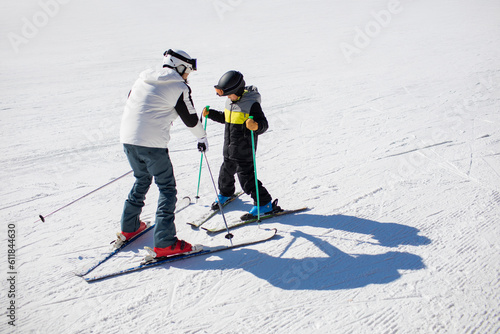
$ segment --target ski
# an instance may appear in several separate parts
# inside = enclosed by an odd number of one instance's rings
[[[289,210],[284,210],[272,213],[264,214],[260,216],[260,220],[270,219],[271,218],[280,216],[299,212],[304,211],[308,209],[306,206],[302,208]],[[242,226],[248,224],[253,223],[258,221],[257,217],[249,219],[237,221],[232,223],[227,224],[229,229],[230,229]],[[221,232],[226,231],[225,225],[224,227],[219,226],[219,227],[210,228],[202,227],[207,233],[212,234]]]
[[[193,253],[177,255],[176,256],[154,259],[148,262],[141,262],[139,265],[111,273],[89,277],[84,277],[85,281],[89,282],[93,282],[109,278],[134,272],[168,263],[169,263],[186,259],[193,257],[211,254],[217,252],[238,248],[263,242],[272,239],[277,233],[277,229],[268,229],[262,230],[263,232],[260,237],[236,242],[231,245],[224,245],[212,247],[206,247],[202,246],[201,250]]]
[[[191,222],[186,223],[189,225],[194,229],[196,229],[206,222],[220,211],[219,209],[215,210],[210,210],[210,211],[198,219],[192,222]],[[238,192],[229,198],[222,206],[224,207],[235,200],[236,199],[241,195],[244,193],[242,192]]]
[[[141,236],[145,234],[149,231],[154,228],[155,224],[147,226],[148,227],[136,235],[132,238],[128,240],[123,242],[119,247],[115,248],[87,269],[79,273],[74,274],[81,277],[86,275],[92,271],[106,261],[122,250],[131,243],[136,240]],[[191,199],[186,196],[177,202],[175,214],[183,210],[188,207],[191,203]],[[115,242],[114,240],[111,244]]]

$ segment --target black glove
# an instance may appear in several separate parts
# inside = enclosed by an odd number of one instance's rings
[[[207,137],[203,137],[203,138],[198,139],[198,143],[197,145],[198,151],[203,152],[207,152],[208,150],[208,142]]]

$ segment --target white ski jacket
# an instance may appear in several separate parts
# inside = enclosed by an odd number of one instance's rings
[[[120,132],[120,143],[140,146],[158,148],[166,148],[170,138],[170,126],[179,115],[185,124],[197,138],[206,137],[206,133],[196,113],[191,96],[191,89],[180,75],[173,69],[164,68],[158,71],[151,69],[143,71],[132,87],[127,100],[122,118]]]

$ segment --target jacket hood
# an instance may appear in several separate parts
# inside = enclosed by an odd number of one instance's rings
[[[243,94],[242,98],[255,100],[260,103],[261,101],[261,96],[259,92],[258,91],[257,87],[256,87],[252,85],[245,87],[245,89],[246,92]]]

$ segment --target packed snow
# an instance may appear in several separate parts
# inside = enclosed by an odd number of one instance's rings
[[[1,181],[0,201],[2,250],[1,311],[0,333],[500,333],[500,25],[500,2],[493,0],[262,1],[211,0],[171,1],[23,0],[0,3]],[[198,113],[206,105],[222,110],[225,100],[216,96],[213,87],[224,72],[235,69],[244,73],[246,82],[258,87],[271,129],[260,137],[257,158],[258,176],[283,208],[309,207],[307,211],[233,229],[234,240],[250,238],[262,229],[277,228],[278,236],[264,243],[181,261],[93,283],[75,275],[100,259],[120,228],[121,209],[134,180],[131,175],[115,180],[130,170],[119,140],[119,123],[128,91],[142,69],[161,66],[163,52],[170,48],[183,49],[198,60],[198,71],[188,77]],[[200,158],[195,138],[179,119],[174,123],[169,149],[175,172],[179,197],[190,196],[194,203],[175,216],[179,238],[209,246],[229,243],[222,233],[214,236],[192,228],[185,222],[206,212],[216,195],[204,162],[198,200],[195,204]],[[141,262],[144,247],[153,245],[150,232],[88,275],[117,271]],[[215,178],[221,163],[224,125],[208,122],[209,146],[207,157]],[[250,196],[244,195],[225,211],[230,222],[252,207]],[[142,219],[153,220],[158,192],[152,185]],[[209,227],[224,224],[219,214],[206,223]]]

